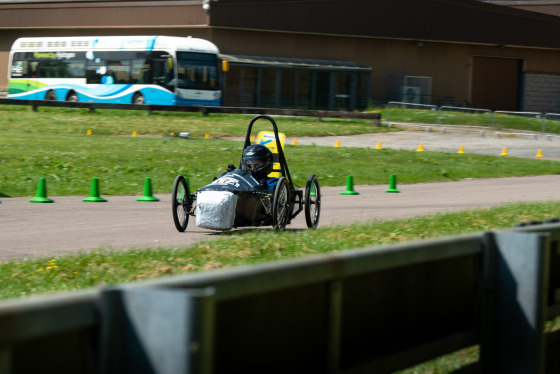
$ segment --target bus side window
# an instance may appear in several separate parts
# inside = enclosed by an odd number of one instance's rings
[[[102,74],[100,74],[100,69],[105,65],[105,61],[100,60],[98,61],[88,61],[86,65],[86,83],[93,84],[100,84],[101,80]]]
[[[83,61],[70,61],[70,62],[66,64],[66,69],[69,76],[69,77],[76,78],[83,78],[85,75],[85,62]]]
[[[38,76],[38,72],[39,62],[37,61],[31,61],[29,64],[29,75],[30,77],[35,78]]]
[[[108,70],[107,74],[113,76],[115,84],[120,84],[129,83],[131,78],[130,71],[130,60],[113,60],[111,61],[107,61]]]
[[[153,83],[159,85],[168,89],[174,91],[174,82],[173,70],[169,69],[167,60],[152,60]]]
[[[150,66],[144,59],[132,60],[132,70],[131,77],[133,83],[144,84],[151,84],[150,73]]]
[[[12,64],[11,77],[14,78],[27,78],[28,76],[28,62],[26,61],[16,61],[14,60]]]
[[[175,91],[176,82],[175,79],[173,66],[176,65],[169,62],[169,58],[171,57],[168,53],[156,51],[157,52],[152,52],[150,59],[151,59],[151,65],[152,77],[153,83],[161,86],[173,92]]]

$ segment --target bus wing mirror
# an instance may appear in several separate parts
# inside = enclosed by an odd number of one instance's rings
[[[222,70],[225,72],[229,71],[229,65],[228,61],[223,60],[222,63]]]

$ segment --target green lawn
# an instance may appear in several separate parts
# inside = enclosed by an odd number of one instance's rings
[[[42,176],[47,180],[48,194],[53,196],[74,195],[87,195],[92,178],[99,177],[101,193],[107,195],[135,195],[142,192],[145,177],[151,177],[154,193],[169,193],[175,176],[181,174],[189,177],[192,186],[198,188],[208,183],[231,163],[239,164],[243,142],[211,139],[151,138],[62,134],[46,134],[38,137],[22,134],[2,134],[2,139],[0,146],[0,197],[32,196],[36,193],[38,181]],[[422,152],[381,149],[286,145],[285,153],[294,183],[298,186],[304,186],[309,174],[316,173],[322,186],[344,186],[348,175],[352,175],[356,184],[388,184],[390,174],[397,175],[399,184],[479,178],[555,174],[560,173],[560,163],[547,160],[435,152]]]
[[[207,135],[211,137],[219,137],[244,136],[248,126],[254,115],[223,114],[211,114],[205,117],[202,113],[174,112],[155,112],[149,116],[147,111],[96,109],[93,113],[86,109],[71,108],[41,107],[35,113],[25,106],[5,106],[0,106],[0,115],[1,131],[40,136],[48,134],[85,134],[90,130],[93,135],[115,135],[130,136],[135,130],[138,136],[165,136],[171,133],[190,132],[192,138],[202,139]],[[314,117],[290,117],[272,116],[278,124],[280,131],[289,136],[315,136],[348,135],[398,130],[372,125],[372,120],[323,118],[319,121]],[[254,126],[254,130],[271,131],[271,127],[266,120],[258,120]]]
[[[507,113],[494,113],[475,111],[469,111],[467,108],[454,110],[445,109],[440,111],[434,110],[420,109],[391,106],[388,110],[385,108],[377,108],[376,111],[381,112],[384,121],[406,122],[430,124],[453,125],[472,126],[479,126],[497,129],[519,130],[526,131],[539,132],[544,131],[548,133],[556,134],[560,133],[560,122],[557,117],[551,118],[543,118],[539,115],[524,116]]]

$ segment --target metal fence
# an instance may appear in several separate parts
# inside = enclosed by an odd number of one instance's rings
[[[560,316],[560,223],[528,226],[507,231],[485,233],[383,247],[361,249],[280,262],[165,278],[69,294],[0,303],[0,373],[7,373],[219,373],[390,373],[469,346],[480,344],[479,373],[556,373],[560,371],[560,348],[558,332],[545,331],[546,322]]]
[[[448,127],[443,127],[440,125],[457,125],[457,123],[446,122],[446,118],[450,118],[446,114],[446,112],[459,112],[480,113],[488,116],[484,122],[479,125],[487,127],[492,130],[496,130],[500,128],[506,128],[511,129],[511,116],[533,118],[539,122],[538,127],[534,132],[522,132],[514,133],[510,131],[506,133],[499,133],[496,135],[505,134],[512,135],[533,136],[536,132],[547,133],[547,127],[558,129],[560,126],[560,113],[554,113],[527,112],[519,111],[493,111],[486,109],[451,106],[441,106],[390,101],[386,106],[385,121],[390,121],[390,108],[400,108],[437,111],[436,118],[434,122],[444,131],[448,130]],[[483,132],[483,130],[473,128],[472,131]],[[499,125],[505,121],[508,122],[503,126]],[[470,129],[462,127],[462,131]],[[430,129],[434,125],[429,125]],[[500,121],[503,117],[504,120]]]
[[[408,109],[412,108],[413,109],[424,110],[437,111],[438,107],[439,106],[426,104],[411,103],[395,101],[390,101],[390,102],[386,104],[385,121],[389,121],[390,119],[390,111],[391,107],[404,108]]]

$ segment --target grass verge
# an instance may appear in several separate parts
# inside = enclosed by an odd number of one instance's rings
[[[161,276],[260,263],[373,246],[379,246],[423,239],[509,228],[520,222],[560,217],[560,202],[546,202],[505,205],[500,207],[445,214],[439,214],[401,220],[375,221],[347,226],[337,226],[321,228],[317,230],[289,231],[279,233],[262,229],[244,230],[224,233],[220,239],[204,242],[187,248],[153,249],[114,251],[98,250],[94,252],[48,258],[13,260],[0,262],[0,277],[3,281],[3,286],[0,290],[0,299],[79,289],[105,284],[114,284]]]
[[[465,107],[463,112],[461,109],[447,110],[442,111],[421,109],[406,109],[403,105],[401,108],[397,107],[393,107],[389,109],[377,109],[382,115],[384,121],[419,123],[448,125],[479,126],[497,129],[501,129],[540,132],[544,130],[544,132],[556,134],[560,133],[560,121],[558,121],[558,116],[543,120],[542,116],[524,116],[505,113],[495,113],[470,111]]]
[[[20,134],[4,137],[0,147],[0,197],[32,196],[36,193],[39,177],[47,178],[48,194],[53,196],[88,195],[92,177],[99,178],[101,195],[141,195],[145,177],[151,177],[154,193],[169,193],[175,176],[179,174],[189,177],[191,186],[198,188],[207,184],[231,163],[238,164],[241,156],[242,142],[216,139],[188,140],[177,138],[139,138],[108,136],[65,135],[51,134],[35,137]],[[468,178],[479,178],[560,174],[560,163],[550,160],[435,152],[422,152],[382,149],[285,145],[285,153],[295,186],[305,186],[308,175],[317,174],[322,186],[339,186],[344,184],[348,175],[353,175],[355,184],[388,184],[390,174],[395,174],[401,184],[437,181],[450,181]]]
[[[70,108],[41,107],[36,113],[26,106],[5,106],[0,106],[0,121],[2,125],[2,131],[41,136],[48,134],[86,134],[89,129],[93,135],[131,135],[135,130],[138,136],[164,136],[172,133],[189,132],[191,137],[201,139],[207,134],[211,137],[232,137],[244,136],[248,126],[254,115],[225,114],[211,114],[205,117],[202,113],[174,112],[155,112],[150,115],[146,111],[98,109],[91,113],[88,109]],[[372,126],[372,120],[324,118],[319,121],[313,117],[283,117],[273,116],[280,130],[288,136],[319,136],[350,135],[398,130],[385,127]],[[262,130],[270,132],[272,128],[267,120],[258,120],[254,126],[256,131],[262,122],[266,125]]]

